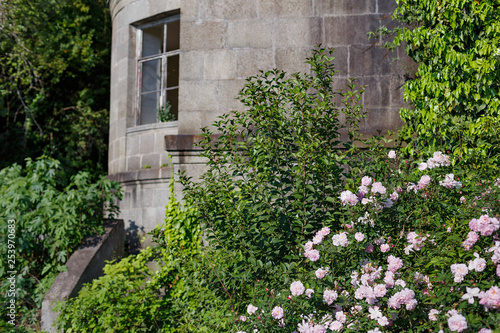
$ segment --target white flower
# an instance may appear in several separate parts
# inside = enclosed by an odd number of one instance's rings
[[[299,296],[303,294],[305,290],[305,288],[301,281],[295,281],[291,284],[290,289],[290,290],[293,296]]]
[[[380,311],[378,306],[374,306],[369,308],[369,316],[371,319],[375,319],[379,318],[383,316],[381,312]]]
[[[282,307],[277,306],[273,308],[272,313],[273,318],[278,320],[284,317],[284,311]]]
[[[247,313],[250,315],[254,314],[258,309],[258,307],[256,307],[251,304],[250,303],[247,307]]]
[[[395,151],[391,150],[388,154],[388,157],[392,159],[396,158],[396,154]]]
[[[365,237],[363,233],[359,232],[358,231],[355,235],[355,239],[359,242],[363,241]]]
[[[474,297],[478,297],[480,292],[480,289],[478,288],[472,288],[466,287],[467,293],[462,296],[462,299],[467,300],[469,304],[473,304],[474,302]]]
[[[426,170],[428,166],[427,163],[423,162],[424,163],[420,163],[418,167],[419,170],[422,171]]]

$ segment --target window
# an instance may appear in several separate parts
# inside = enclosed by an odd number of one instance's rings
[[[162,121],[169,120],[176,120],[178,116],[179,59],[179,49],[180,15],[177,14],[155,22],[142,25],[137,31],[138,35],[137,51],[138,53],[138,74],[137,125],[156,123],[159,119],[159,112],[163,111]],[[169,106],[171,117],[165,117],[165,111]]]

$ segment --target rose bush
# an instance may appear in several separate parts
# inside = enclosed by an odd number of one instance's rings
[[[272,332],[276,331],[315,332],[483,332],[491,332],[500,326],[500,253],[499,222],[500,180],[494,176],[490,181],[450,165],[459,164],[444,153],[436,152],[427,161],[411,161],[400,159],[394,151],[387,156],[379,156],[381,163],[373,168],[388,170],[387,174],[361,174],[357,182],[347,181],[348,187],[337,199],[342,205],[337,222],[326,226],[311,235],[296,260],[306,273],[291,278],[293,283],[284,280],[282,290],[274,290],[258,284],[251,304],[258,309],[241,317],[236,316],[235,325],[240,332]]]

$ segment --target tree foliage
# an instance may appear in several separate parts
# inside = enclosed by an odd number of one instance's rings
[[[403,24],[392,31],[384,31],[396,37],[389,47],[405,44],[407,53],[419,66],[414,80],[408,81],[405,86],[405,98],[413,103],[414,107],[402,109],[400,114],[406,125],[401,134],[406,141],[412,141],[409,147],[412,153],[424,150],[432,151],[436,147],[440,147],[462,157],[470,163],[477,164],[477,158],[490,157],[494,163],[500,152],[499,138],[500,118],[500,102],[499,98],[500,78],[500,49],[500,3],[496,0],[398,0],[399,7],[394,11],[394,18]]]
[[[14,163],[23,163],[25,157],[36,157],[44,154],[58,159],[67,167],[77,169],[86,168],[103,173],[107,160],[107,151],[110,45],[111,30],[106,0],[35,0],[31,1],[17,0],[2,0],[0,4],[0,140],[1,168]]]
[[[119,185],[104,178],[94,183],[89,172],[80,172],[72,176],[65,172],[58,161],[48,158],[41,158],[36,160],[27,159],[25,168],[15,164],[0,171],[0,235],[1,243],[6,245],[0,248],[0,253],[6,260],[0,261],[0,274],[1,280],[0,289],[2,301],[6,300],[9,283],[6,277],[15,276],[17,303],[17,321],[26,320],[30,323],[36,318],[36,310],[40,308],[45,295],[57,275],[66,269],[64,265],[72,253],[87,236],[103,232],[103,220],[106,216],[103,210],[106,206],[110,219],[117,215],[118,209],[114,202],[121,197]],[[7,318],[2,311],[2,320]],[[14,224],[7,223],[10,219]]]

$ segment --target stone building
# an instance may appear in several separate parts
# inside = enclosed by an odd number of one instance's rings
[[[209,126],[220,114],[243,107],[235,98],[249,76],[257,74],[259,70],[278,68],[289,72],[306,71],[305,59],[316,43],[335,48],[336,64],[340,71],[339,78],[358,77],[360,84],[369,85],[362,102],[370,113],[360,129],[366,133],[397,128],[401,123],[397,112],[403,104],[401,86],[404,80],[405,69],[402,62],[392,62],[393,57],[405,58],[401,50],[391,53],[374,45],[378,40],[368,39],[367,32],[376,30],[380,25],[389,23],[395,0],[109,0],[113,29],[111,82],[111,104],[109,166],[110,178],[120,181],[124,189],[124,198],[120,204],[121,215],[127,227],[149,231],[164,219],[164,209],[168,196],[168,186],[173,170],[172,166],[164,167],[170,154],[175,170],[185,170],[194,177],[203,170],[203,162],[193,144],[199,137],[201,127]],[[157,112],[168,106],[175,119],[163,122],[158,121]]]

